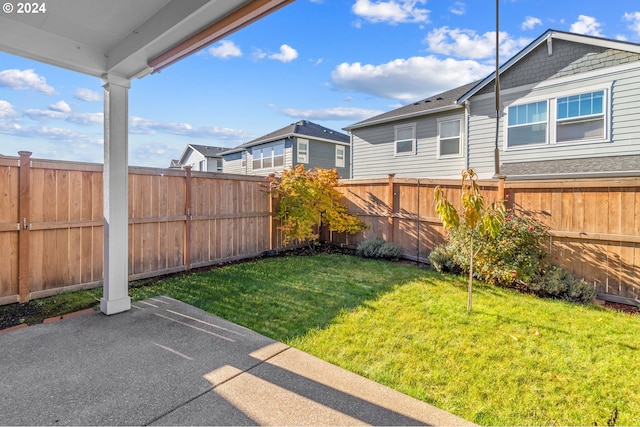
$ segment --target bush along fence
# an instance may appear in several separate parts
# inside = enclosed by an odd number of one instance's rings
[[[21,152],[19,157],[0,157],[0,305],[52,295],[61,291],[101,286],[103,274],[103,198],[102,165],[31,159],[30,153]],[[264,251],[284,248],[279,226],[273,215],[275,201],[268,195],[264,178],[179,170],[130,167],[129,172],[129,279],[133,280],[184,271],[195,268],[261,255]]]
[[[564,268],[595,287],[601,299],[638,306],[640,295],[640,181],[637,177],[615,178],[512,181],[508,179],[478,181],[488,202],[504,198],[507,206],[517,214],[535,219],[548,228],[549,239],[546,248],[550,262]],[[460,200],[460,180],[395,178],[391,175],[384,179],[348,180],[339,188],[348,202],[349,211],[356,214],[370,226],[367,230],[352,236],[327,232],[323,236],[328,240],[354,248],[365,239],[376,237],[397,244],[402,248],[404,257],[425,262],[431,250],[445,241],[445,231],[435,211],[434,190],[439,185],[449,200]]]

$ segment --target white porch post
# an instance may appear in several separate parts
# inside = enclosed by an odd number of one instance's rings
[[[103,297],[100,303],[101,311],[109,315],[129,310],[132,306],[128,292],[128,91],[130,87],[130,81],[113,75],[104,75],[104,161],[103,184],[104,210],[104,274]]]

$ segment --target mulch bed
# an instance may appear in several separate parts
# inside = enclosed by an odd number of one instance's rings
[[[640,314],[638,307],[625,304],[610,302],[605,302],[605,307],[618,311],[630,314],[636,314],[634,315]]]

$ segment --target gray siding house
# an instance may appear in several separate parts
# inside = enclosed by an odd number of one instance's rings
[[[190,166],[193,171],[222,172],[222,160],[221,153],[228,149],[223,147],[209,146],[189,144],[185,149],[180,159],[171,161],[170,168],[177,168],[181,169],[186,166]]]
[[[336,169],[341,178],[350,178],[350,147],[349,136],[343,133],[332,130],[309,121],[301,120],[239,146],[225,151],[221,155],[223,159],[223,172],[229,173],[266,176],[273,173],[278,173],[289,167],[304,164],[306,169],[319,168]]]
[[[357,123],[344,128],[352,134],[352,178],[380,177],[393,172],[399,177],[459,178],[461,170],[472,166],[482,178],[492,178],[496,172],[494,157],[497,126],[500,166],[499,174],[514,178],[615,175],[640,175],[640,121],[640,45],[631,43],[552,30],[548,30],[500,67],[500,116],[497,125],[494,92],[495,72],[486,78]]]

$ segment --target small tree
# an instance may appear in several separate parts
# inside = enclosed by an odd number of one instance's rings
[[[347,212],[347,207],[342,201],[342,194],[335,189],[339,184],[339,175],[335,169],[325,169],[305,170],[304,165],[300,164],[295,167],[291,167],[283,171],[282,176],[278,178],[274,176],[269,177],[271,192],[279,197],[279,209],[276,217],[281,220],[286,243],[293,240],[306,241],[310,244],[318,239],[320,229],[323,224],[338,232],[356,233],[365,228],[366,224],[355,216]]]
[[[435,187],[434,196],[436,213],[442,221],[446,230],[463,228],[472,231],[469,251],[470,257],[469,264],[468,301],[467,310],[472,311],[472,287],[474,255],[478,252],[474,249],[473,230],[483,236],[489,234],[492,238],[498,234],[505,219],[505,210],[503,201],[495,202],[489,205],[486,204],[477,181],[477,175],[472,168],[462,171],[461,194],[461,213],[457,211],[455,207],[447,198],[439,186]]]

